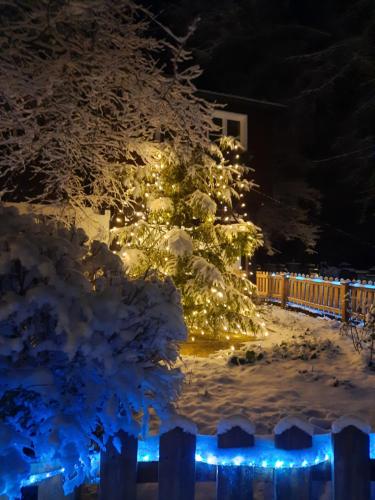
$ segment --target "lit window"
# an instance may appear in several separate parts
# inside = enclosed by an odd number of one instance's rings
[[[214,140],[218,138],[223,135],[231,136],[237,138],[241,144],[245,151],[247,149],[247,115],[245,114],[235,113],[226,111],[216,110],[213,120],[215,124],[220,128],[209,135]]]

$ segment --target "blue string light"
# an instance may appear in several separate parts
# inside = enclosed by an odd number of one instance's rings
[[[324,310],[315,308],[300,304],[289,301],[288,303],[287,301],[287,306],[291,308],[302,309],[321,316],[331,316],[337,318],[341,318],[341,314],[336,314],[331,311]],[[277,302],[281,302],[279,299]]]
[[[353,282],[348,284],[350,284],[350,286],[355,287],[367,288],[371,289],[375,289],[375,285],[368,284],[354,283]]]
[[[313,447],[300,450],[284,450],[276,448],[272,437],[255,437],[255,446],[250,448],[232,449],[222,449],[217,447],[217,436],[211,436],[197,435],[197,441],[195,458],[196,462],[219,466],[248,466],[267,469],[291,469],[306,468],[324,463],[331,462],[333,455],[331,439],[331,434],[313,435]],[[147,439],[139,441],[137,462],[157,462],[159,458],[159,436],[154,436]],[[46,472],[34,473],[22,482],[22,486],[34,485],[64,472],[64,468],[57,468]],[[97,482],[100,462],[100,454],[96,453],[92,458],[94,477],[93,482]],[[370,458],[375,459],[375,435],[373,432],[370,436]]]
[[[272,437],[255,437],[255,447],[236,449],[221,449],[217,447],[217,440],[216,436],[197,436],[196,455],[196,461],[216,465],[230,465],[237,466],[244,465],[262,468],[303,468],[308,467],[329,461],[332,455],[331,434],[313,436],[313,447],[301,450],[283,450],[276,448]],[[145,440],[140,446],[148,446]]]

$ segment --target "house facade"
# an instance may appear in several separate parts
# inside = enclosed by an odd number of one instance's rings
[[[271,183],[272,171],[276,166],[277,160],[282,151],[287,133],[285,127],[288,109],[286,105],[277,103],[205,90],[200,90],[199,94],[206,99],[225,107],[215,110],[214,122],[221,129],[212,136],[227,135],[235,137],[239,140],[244,150],[243,161],[254,169],[254,179],[266,192]]]

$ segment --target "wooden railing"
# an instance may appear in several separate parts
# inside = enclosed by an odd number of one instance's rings
[[[327,482],[331,482],[331,493],[329,498],[336,500],[370,500],[370,482],[375,479],[375,471],[373,458],[374,435],[369,434],[370,428],[356,419],[340,419],[333,424],[331,434],[313,435],[309,424],[295,418],[282,420],[276,427],[273,437],[254,436],[251,425],[236,424],[219,430],[216,436],[196,436],[195,432],[179,424],[149,442],[139,441],[133,436],[123,433],[117,436],[123,446],[119,453],[110,442],[100,459],[99,489],[89,497],[104,500],[136,500],[137,483],[158,483],[158,500],[194,500],[196,482],[216,482],[216,499],[221,500],[253,500],[254,488],[267,477],[272,483],[270,496],[263,494],[262,498],[272,498],[276,500],[289,500],[318,499]],[[63,500],[61,481],[55,476],[34,487],[24,489],[23,498],[30,500]],[[82,487],[68,498],[82,499]]]
[[[346,321],[352,316],[363,319],[371,306],[375,303],[375,283],[363,281],[352,282],[330,278],[316,277],[284,273],[259,272],[255,273],[259,297],[273,302],[280,303],[283,307],[287,306],[307,310],[318,314],[336,317]]]

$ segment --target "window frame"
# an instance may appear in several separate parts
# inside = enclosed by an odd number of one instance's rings
[[[220,110],[216,110],[213,115],[213,118],[218,118],[222,120],[222,135],[227,135],[227,129],[228,121],[234,121],[239,122],[240,126],[240,136],[239,141],[246,152],[248,147],[248,115],[246,114]]]

